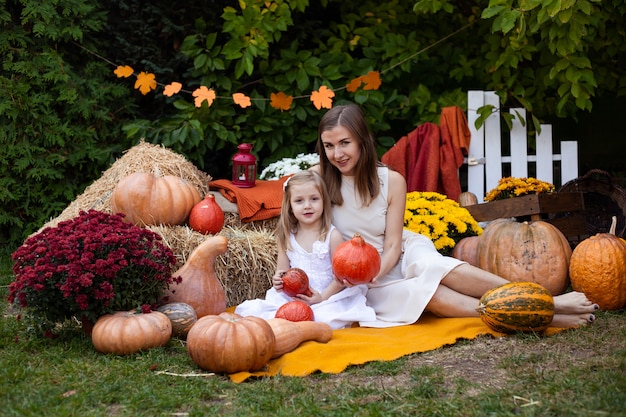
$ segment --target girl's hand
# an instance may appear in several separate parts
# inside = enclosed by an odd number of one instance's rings
[[[303,294],[298,294],[296,297],[300,299],[310,305],[319,303],[320,302],[324,301],[323,296],[318,292],[313,289],[313,288],[309,287],[309,289],[312,295],[311,296],[307,296]]]
[[[285,272],[284,270],[277,270],[272,278],[272,280],[273,286],[276,291],[281,291],[283,286],[283,280],[282,278]]]

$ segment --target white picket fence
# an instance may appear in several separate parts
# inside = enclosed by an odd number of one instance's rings
[[[552,125],[541,125],[541,131],[536,137],[536,146],[534,155],[528,152],[528,142],[527,123],[523,124],[517,116],[518,113],[526,121],[526,111],[522,108],[510,109],[510,113],[516,116],[510,134],[502,137],[500,106],[499,97],[492,91],[468,91],[468,122],[471,133],[470,147],[466,161],[461,170],[467,169],[467,190],[475,194],[478,198],[479,203],[484,202],[485,193],[495,187],[502,176],[527,177],[531,171],[533,177],[559,186],[578,177],[578,147],[576,141],[560,141],[560,153],[553,153]],[[476,129],[475,122],[478,117],[477,109],[485,105],[493,105],[496,110],[488,117],[480,128]],[[502,149],[508,139],[510,144],[510,155],[503,155]]]

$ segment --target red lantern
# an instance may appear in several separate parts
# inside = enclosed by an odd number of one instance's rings
[[[243,188],[255,187],[256,171],[256,160],[255,156],[251,154],[252,145],[248,143],[245,143],[238,145],[239,152],[232,157],[232,183],[237,186]]]

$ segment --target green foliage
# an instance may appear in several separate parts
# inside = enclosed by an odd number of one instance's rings
[[[123,117],[128,106],[123,99],[127,94],[127,88],[103,81],[108,69],[102,62],[91,59],[74,42],[88,42],[86,38],[91,31],[104,29],[104,15],[89,2],[81,0],[68,0],[51,2],[2,0],[0,19],[0,54],[2,61],[0,72],[0,84],[3,92],[0,96],[0,199],[0,239],[17,244],[51,217],[58,214],[85,186],[84,181],[95,177],[111,161],[111,154],[117,148],[108,141],[121,130],[115,118]]]

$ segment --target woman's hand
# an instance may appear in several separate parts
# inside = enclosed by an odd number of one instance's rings
[[[277,270],[272,278],[272,280],[273,286],[276,291],[282,291],[283,284],[283,280],[282,278],[286,271],[282,270]]]

